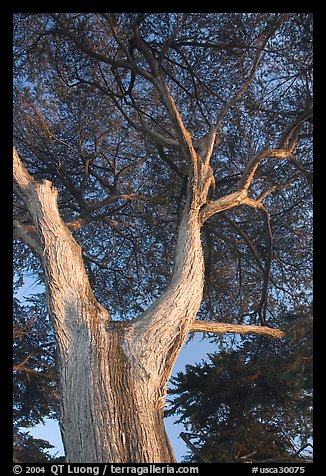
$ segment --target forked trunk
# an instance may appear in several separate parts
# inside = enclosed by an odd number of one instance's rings
[[[62,388],[62,433],[67,462],[95,463],[100,462],[126,463],[137,462],[175,462],[174,455],[165,432],[163,417],[163,409],[159,399],[159,390],[151,386],[148,377],[139,378],[140,371],[138,362],[128,359],[123,350],[123,341],[130,330],[130,325],[110,323],[106,326],[102,326],[98,329],[79,331],[79,346],[76,342],[70,358],[61,370]]]
[[[184,215],[180,228],[177,249],[177,259],[173,277],[170,284],[158,300],[138,318],[129,323],[111,322],[99,308],[80,309],[77,321],[81,324],[70,330],[70,344],[67,349],[64,339],[60,344],[60,331],[59,340],[62,386],[62,433],[68,462],[138,462],[164,463],[175,462],[174,454],[165,431],[163,413],[167,384],[175,361],[202,299],[203,277],[203,265],[197,212]],[[92,318],[87,317],[86,313],[93,313]]]
[[[194,189],[194,183],[189,179],[187,200],[179,228],[173,276],[170,283],[160,297],[142,314],[128,323],[114,322],[106,311],[97,301],[91,289],[83,262],[81,249],[61,219],[57,204],[57,192],[49,181],[35,182],[20,162],[18,155],[14,150],[15,183],[32,216],[39,240],[38,251],[41,255],[45,272],[49,310],[52,318],[57,342],[62,404],[61,427],[67,462],[80,463],[107,462],[118,463],[167,463],[176,461],[166,434],[163,421],[163,411],[167,385],[174,363],[185,340],[202,300],[204,274],[199,215],[200,208]]]

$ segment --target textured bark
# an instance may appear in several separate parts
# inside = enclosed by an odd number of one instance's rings
[[[63,398],[62,431],[68,462],[124,462],[174,462],[174,457],[164,429],[162,408],[154,401],[152,392],[148,391],[149,385],[147,377],[139,378],[138,362],[125,357],[122,343],[130,331],[130,324],[107,323],[105,331],[100,327],[87,331],[74,342],[74,351],[70,362],[66,362],[62,372],[62,390]]]
[[[48,181],[36,183],[20,162],[18,154],[14,152],[14,184],[29,209],[41,243],[42,260],[45,271],[49,310],[53,321],[57,341],[62,402],[61,429],[68,462],[174,462],[175,458],[166,434],[163,421],[163,410],[167,384],[173,365],[199,307],[202,298],[204,274],[202,248],[200,238],[199,205],[193,206],[195,194],[189,192],[179,230],[174,273],[171,282],[158,300],[143,314],[127,324],[112,322],[108,313],[96,300],[91,289],[83,263],[81,249],[62,220],[57,205],[57,192]]]

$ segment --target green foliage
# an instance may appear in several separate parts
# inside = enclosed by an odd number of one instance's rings
[[[42,422],[45,416],[53,417],[57,414],[58,404],[57,375],[54,355],[55,347],[53,333],[46,310],[44,293],[32,295],[22,304],[15,298],[13,304],[13,312],[14,322],[13,326],[14,338],[13,356],[14,368],[13,394],[14,398],[14,423],[19,426],[30,427]]]
[[[34,438],[28,433],[21,432],[21,428],[30,428],[40,423],[44,423],[44,417],[57,418],[59,401],[57,372],[54,354],[55,348],[53,332],[46,309],[44,293],[30,295],[23,303],[14,297],[13,306],[13,363],[14,367],[13,392],[13,407],[14,429],[13,437],[14,443],[14,457],[21,462],[43,462],[50,461],[50,456],[46,451],[53,447],[46,441]]]
[[[48,450],[54,447],[49,442],[42,439],[38,439],[31,437],[29,433],[22,432],[15,428],[14,433],[13,462],[20,463],[41,463],[48,462],[52,461],[52,457],[48,454]]]
[[[173,398],[168,414],[180,414],[178,421],[183,423],[196,443],[201,458],[195,455],[190,456],[191,461],[219,462],[278,461],[307,461],[311,456],[309,451],[312,433],[312,323],[310,318],[301,314],[289,314],[279,319],[288,325],[287,337],[279,341],[265,337],[248,339],[244,339],[236,350],[223,351],[209,356],[209,361],[199,364],[186,366],[186,371],[178,373],[173,379],[174,389],[170,392]]]

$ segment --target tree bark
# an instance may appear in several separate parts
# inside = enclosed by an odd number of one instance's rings
[[[87,463],[98,462],[175,462],[175,458],[164,428],[163,411],[167,383],[175,361],[201,303],[204,278],[203,257],[200,235],[199,205],[193,206],[194,194],[189,193],[179,229],[173,278],[167,288],[148,310],[129,323],[113,322],[108,313],[97,301],[91,289],[83,263],[81,249],[60,217],[57,202],[57,192],[48,180],[38,183],[31,177],[23,166],[16,151],[14,151],[14,183],[30,212],[39,238],[47,291],[49,311],[53,321],[57,343],[62,403],[61,428],[67,461]]]

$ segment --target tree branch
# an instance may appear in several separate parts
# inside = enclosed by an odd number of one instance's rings
[[[264,216],[266,223],[268,234],[268,246],[266,256],[266,263],[265,267],[263,271],[263,286],[261,299],[257,310],[259,317],[262,327],[266,322],[265,318],[266,316],[268,297],[269,284],[270,282],[271,268],[273,257],[273,237],[271,225],[270,215],[267,209],[262,205],[260,209]]]
[[[200,212],[200,217],[202,225],[207,219],[216,214],[230,209],[242,204],[245,203],[249,204],[250,199],[248,198],[246,190],[242,190],[223,196],[216,200],[209,202],[203,206]]]
[[[156,79],[155,84],[157,88],[161,95],[163,102],[165,106],[172,125],[176,133],[177,137],[186,159],[189,164],[195,165],[197,161],[197,154],[194,148],[191,135],[184,125],[181,116],[173,98],[169,89],[164,79],[161,75],[158,75]]]
[[[15,148],[13,148],[13,159],[14,181],[14,185],[19,193],[23,199],[28,197],[28,188],[35,186],[37,182],[33,178],[27,171],[23,165],[21,161]]]
[[[260,163],[265,159],[271,157],[282,159],[293,157],[293,152],[287,149],[268,149],[259,153],[250,159],[247,164],[238,185],[236,192],[224,196],[218,199],[205,204],[201,210],[201,222],[204,223],[207,219],[216,214],[243,204],[256,208],[263,208],[262,199],[267,197],[263,194],[261,198],[257,199],[253,199],[248,196],[248,190],[253,179],[256,171]]]
[[[262,53],[267,43],[271,37],[283,22],[287,18],[288,14],[284,14],[275,24],[273,24],[265,34],[263,33],[259,35],[262,40],[258,50],[249,75],[247,81],[243,85],[234,95],[231,100],[226,103],[222,109],[219,114],[216,122],[214,125],[214,129],[217,131],[223,120],[228,111],[233,107],[236,102],[243,94],[249,87],[253,80],[260,62]]]
[[[225,323],[212,322],[210,321],[194,320],[190,328],[190,332],[210,332],[218,334],[230,333],[237,334],[257,334],[264,335],[276,338],[282,338],[285,334],[282,330],[276,329],[271,328],[267,326],[245,325],[240,325]]]
[[[256,200],[250,198],[247,193],[257,170],[262,161],[268,158],[286,159],[290,158],[298,169],[306,173],[302,166],[296,160],[293,151],[296,144],[296,137],[292,137],[298,129],[303,123],[311,118],[313,114],[312,108],[307,108],[291,126],[287,130],[283,135],[280,141],[280,148],[272,149],[267,149],[253,156],[248,162],[238,184],[236,192],[225,196],[206,204],[201,211],[201,217],[202,223],[212,216],[220,212],[234,207],[243,204],[257,208],[263,208],[262,201],[272,192],[282,187],[276,185],[264,193]],[[291,137],[293,142],[289,144]],[[211,131],[213,134],[214,126]]]
[[[28,229],[33,228],[34,228],[34,234],[33,234],[29,231],[27,231],[26,226],[22,225],[17,219],[13,221],[14,231],[14,238],[17,238],[22,240],[31,248],[33,252],[39,256],[42,256],[43,248],[42,244],[41,243],[37,238],[36,234],[35,233],[35,228],[29,226]]]
[[[57,202],[57,190],[48,179],[41,182],[35,181],[25,168],[20,159],[15,148],[13,154],[13,165],[14,183],[30,214],[35,227],[36,233],[42,245],[42,260],[45,271],[45,279],[49,302],[50,312],[56,326],[60,327],[63,332],[64,337],[62,341],[64,346],[69,346],[69,337],[72,329],[76,329],[81,322],[91,325],[92,320],[100,318],[109,319],[109,314],[96,299],[92,291],[83,261],[81,248],[61,218]],[[86,303],[89,307],[89,312],[84,313],[82,302]]]
[[[101,84],[93,78],[92,81],[87,80],[79,77],[80,82],[96,87],[100,91],[106,95],[112,100],[119,111],[126,120],[130,126],[134,128],[137,131],[145,134],[151,137],[154,142],[162,144],[164,146],[178,150],[180,150],[180,145],[178,141],[168,137],[164,136],[158,132],[144,125],[137,124],[134,120],[130,118],[126,112],[124,107],[120,103],[117,98],[114,92],[109,89]],[[136,111],[140,109],[136,107]],[[132,106],[135,107],[134,103]],[[139,111],[142,113],[144,111]]]
[[[289,144],[289,141],[298,130],[302,124],[303,124],[307,121],[312,120],[313,114],[313,109],[311,105],[305,108],[305,109],[293,123],[291,124],[283,135],[280,141],[280,147],[287,147],[293,150],[296,140],[295,138],[293,139],[291,144]]]
[[[116,68],[121,67],[131,69],[133,65],[126,61],[120,60],[118,61],[103,55],[97,52],[92,45],[86,43],[86,38],[84,37],[82,41],[78,36],[71,31],[60,18],[58,14],[52,13],[50,15],[57,24],[58,28],[52,30],[52,33],[63,36],[70,39],[75,45],[77,48],[89,56],[96,60],[110,65]]]
[[[165,154],[164,147],[159,143],[157,143],[156,146],[159,156],[180,178],[185,179],[187,176],[186,172],[179,168],[171,158]]]
[[[268,149],[258,153],[248,161],[244,171],[238,185],[237,190],[248,190],[249,187],[254,177],[255,172],[262,161],[267,158],[273,158],[284,159],[293,157],[293,152],[285,148],[278,149]]]
[[[207,459],[206,459],[204,455],[203,456],[196,446],[191,443],[190,439],[185,432],[181,432],[180,435],[179,435],[186,444],[192,451],[195,454],[199,457],[202,462],[206,463],[210,463],[211,462]]]

